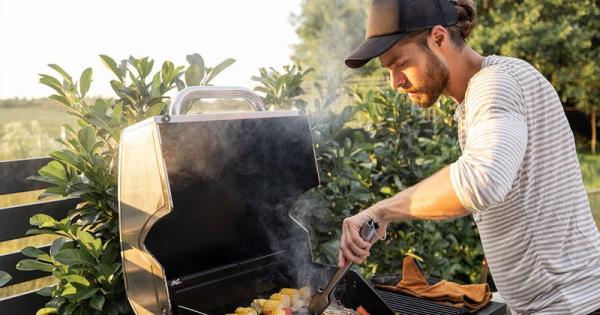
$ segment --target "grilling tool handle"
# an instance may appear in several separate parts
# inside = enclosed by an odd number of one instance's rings
[[[324,294],[329,295],[333,289],[343,277],[347,272],[354,264],[353,262],[347,266],[343,267],[339,267],[334,275],[324,290],[323,289]],[[375,235],[376,231],[379,227],[378,223],[377,223],[372,220],[368,220],[362,227],[360,231],[360,236],[366,241],[370,242]]]
[[[348,271],[354,264],[354,262],[344,267],[339,267],[325,288],[319,293],[320,297],[325,298],[330,303],[329,296],[333,290]],[[379,227],[378,223],[373,221],[374,220],[370,220],[364,224],[361,229],[360,234],[363,239],[370,242],[376,234],[376,231]],[[321,312],[325,310],[320,310]]]

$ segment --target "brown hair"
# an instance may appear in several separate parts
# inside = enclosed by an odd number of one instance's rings
[[[477,8],[476,3],[472,0],[457,0],[456,3],[458,3],[454,6],[457,11],[458,21],[455,25],[448,27],[451,37],[452,42],[459,48],[461,48],[465,45],[465,41],[471,33],[476,24]]]
[[[477,7],[474,0],[457,0],[454,7],[457,12],[457,24],[447,27],[450,34],[450,38],[455,47],[462,49],[465,45],[465,41],[471,33],[476,24]],[[426,38],[430,34],[431,30],[427,31],[421,31],[410,34],[402,40],[406,42],[410,41],[415,42],[427,49],[428,47]]]

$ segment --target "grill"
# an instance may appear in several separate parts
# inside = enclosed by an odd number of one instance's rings
[[[124,277],[129,301],[137,314],[222,314],[233,311],[237,306],[248,306],[253,299],[274,293],[285,287],[299,288],[307,285],[314,291],[335,272],[335,268],[313,263],[307,231],[289,215],[288,211],[300,195],[318,184],[318,173],[307,116],[295,111],[256,112],[155,117],[128,128],[122,134],[119,178],[120,222]],[[394,314],[363,278],[351,271],[334,292],[334,297],[347,307],[354,308],[361,305],[375,314]],[[207,96],[202,90],[187,90],[188,95]],[[238,92],[236,96],[255,101],[250,94]]]
[[[285,287],[297,288],[307,286],[314,292],[328,281],[337,268],[314,263],[311,255],[308,231],[287,213],[299,196],[318,184],[318,174],[308,118],[299,111],[256,112],[179,115],[179,108],[194,98],[244,98],[256,109],[263,108],[259,98],[247,89],[197,88],[184,89],[176,99],[169,115],[154,117],[127,128],[122,134],[119,163],[119,217],[124,279],[128,299],[136,314],[224,314],[232,311],[238,306],[247,306],[255,298],[267,296]],[[400,297],[378,292],[356,272],[350,271],[333,291],[333,298],[346,307],[356,309],[360,304],[372,314],[383,315],[394,314]]]

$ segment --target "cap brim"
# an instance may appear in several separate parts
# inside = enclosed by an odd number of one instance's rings
[[[351,68],[357,68],[361,67],[374,58],[384,53],[391,48],[403,38],[407,34],[401,33],[396,34],[386,35],[368,38],[355,49],[345,60],[346,65]]]

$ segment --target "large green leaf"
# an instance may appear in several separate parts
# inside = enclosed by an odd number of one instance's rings
[[[36,315],[44,315],[57,314],[57,308],[51,307],[45,307],[41,309],[39,309],[36,313]]]
[[[80,242],[89,249],[92,254],[96,257],[100,255],[102,247],[102,243],[100,239],[99,238],[95,238],[89,233],[85,231],[79,230],[77,232],[77,236]]]
[[[216,76],[235,62],[236,60],[232,58],[228,58],[213,68],[209,73],[205,81],[204,80],[204,84],[208,85]]]
[[[82,73],[80,77],[80,83],[79,81],[80,89],[80,94],[83,99],[89,90],[91,82],[92,72],[93,74],[92,68],[86,68]]]
[[[60,161],[72,166],[78,170],[83,172],[83,166],[82,161],[80,157],[74,153],[68,150],[62,150],[60,151],[55,151],[51,153],[50,152],[50,156],[56,160]]]
[[[189,66],[187,70],[185,72],[185,82],[187,86],[199,86],[201,82],[202,77],[201,75],[201,71],[200,67],[196,64],[194,64]]]
[[[67,241],[67,239],[63,237],[60,237],[53,241],[53,242],[50,248],[50,255],[53,257],[57,255]]]
[[[95,294],[90,300],[90,306],[95,309],[101,312],[105,302],[105,298],[104,295],[99,294]]]
[[[50,272],[53,270],[55,266],[51,264],[42,262],[36,260],[30,259],[27,259],[19,261],[16,267],[17,270],[27,271],[36,270]]]
[[[51,263],[53,262],[51,257],[45,252],[42,250],[35,247],[29,246],[22,249],[21,252],[23,255],[43,261]]]
[[[68,82],[72,83],[72,78],[63,68],[56,64],[49,64],[48,66],[58,72],[63,78],[65,80]]]
[[[56,221],[55,219],[48,215],[44,214],[36,214],[30,218],[29,222],[31,225],[35,225],[41,227],[51,227],[55,225]]]
[[[66,97],[66,93],[60,81],[59,81],[55,78],[51,76],[43,74],[38,75],[40,76],[39,82],[53,89],[61,96]]]
[[[86,126],[81,129],[78,133],[78,139],[81,145],[87,154],[91,154],[92,151],[96,143],[96,135],[94,131],[94,128],[90,126]]]
[[[51,287],[46,287],[42,288],[36,292],[38,293],[38,294],[42,296],[51,297],[53,296],[53,293],[56,288],[56,286],[49,286]]]
[[[64,167],[60,162],[56,161],[51,161],[45,166],[41,168],[38,172],[39,175],[49,177],[53,179],[54,179],[60,183],[66,183],[67,181],[67,175]]]
[[[100,55],[100,57],[105,65],[118,77],[120,81],[123,81],[123,74],[122,72],[117,65],[117,63],[110,57],[106,55]]]
[[[80,284],[84,286],[89,286],[90,284],[90,282],[85,278],[79,275],[75,274],[71,274],[64,277],[68,282],[72,283],[76,283]]]
[[[76,291],[76,299],[78,302],[81,301],[91,298],[99,289],[94,287],[90,287],[79,283],[72,283],[73,287],[75,287]]]
[[[92,266],[95,264],[95,260],[91,256],[81,249],[62,249],[53,257],[59,262],[69,266],[75,265],[79,265]]]
[[[7,284],[12,278],[9,274],[3,271],[0,271],[0,287],[1,287]]]

